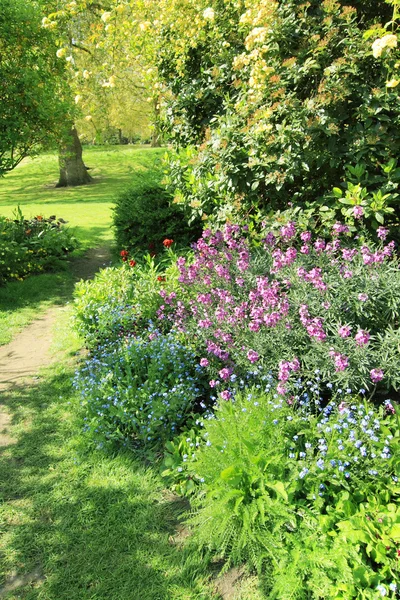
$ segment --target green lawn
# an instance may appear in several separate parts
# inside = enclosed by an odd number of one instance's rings
[[[94,180],[93,184],[71,188],[55,189],[58,173],[58,163],[56,154],[44,154],[33,159],[27,159],[0,181],[0,214],[11,217],[18,203],[26,217],[34,216],[40,214],[47,216],[54,214],[67,220],[81,244],[80,249],[73,254],[80,255],[90,248],[102,245],[111,245],[113,240],[112,221],[112,212],[113,200],[117,193],[129,185],[141,182],[145,178],[152,179],[162,168],[162,158],[166,149],[154,149],[147,147],[123,146],[109,146],[105,147],[87,147],[84,151],[85,164],[91,168],[90,172]],[[68,269],[62,272],[30,277],[23,282],[13,282],[0,289],[0,345],[9,342],[17,332],[50,305],[64,301],[71,294],[72,279]]]
[[[18,203],[26,217],[42,214],[47,217],[53,214],[69,221],[69,227],[73,228],[84,249],[95,246],[112,239],[111,218],[111,210],[113,199],[120,190],[145,178],[151,178],[153,173],[160,170],[165,149],[154,149],[146,147],[124,146],[108,146],[104,147],[85,147],[84,152],[85,165],[91,167],[90,172],[94,180],[92,184],[73,188],[55,188],[58,175],[58,160],[56,154],[45,154],[32,159],[27,159],[0,181],[0,215],[11,216]]]
[[[60,362],[44,372],[36,383],[5,395],[5,400],[13,416],[15,444],[1,450],[0,470],[0,597],[4,600],[156,600],[209,600],[215,596],[207,582],[211,573],[199,557],[184,554],[170,539],[176,528],[183,504],[165,490],[156,469],[147,467],[128,452],[115,455],[105,454],[92,448],[82,432],[79,402],[71,382],[80,344],[69,329],[70,309],[65,309],[58,323],[54,349]],[[42,580],[4,594],[1,588],[15,569],[20,576],[35,571],[41,574]]]

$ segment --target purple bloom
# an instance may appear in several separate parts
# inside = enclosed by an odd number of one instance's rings
[[[346,338],[350,335],[351,331],[351,326],[347,325],[343,325],[345,326],[341,326],[338,331],[340,337],[345,338]]]
[[[370,371],[370,376],[373,383],[377,383],[383,379],[384,375],[384,374],[383,370],[379,368],[375,368]]]
[[[221,379],[225,380],[229,379],[229,378],[231,374],[231,370],[227,368],[224,368],[219,371],[219,376],[220,374]]]
[[[303,242],[306,243],[310,241],[312,236],[311,232],[307,231],[300,233],[300,237]]]
[[[358,299],[363,302],[367,301],[368,299],[368,295],[364,293],[360,293],[358,296]]]
[[[207,358],[204,358],[200,359],[200,365],[203,367],[207,367],[209,364],[209,362]]]
[[[364,215],[364,211],[362,207],[358,205],[356,205],[353,210],[353,215],[355,219],[359,219],[360,218]]]
[[[247,354],[247,357],[251,363],[253,363],[257,362],[259,358],[259,354],[253,350],[250,349]]]
[[[380,239],[385,240],[389,232],[390,231],[386,228],[381,226],[377,228],[377,235]]]
[[[370,335],[367,331],[363,330],[359,330],[355,336],[355,340],[357,344],[357,345],[361,346],[365,345],[369,342],[370,336]]]
[[[231,392],[227,390],[225,390],[220,393],[222,399],[227,401],[228,400],[231,398]]]

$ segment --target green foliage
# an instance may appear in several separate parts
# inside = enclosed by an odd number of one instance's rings
[[[58,220],[53,216],[46,219],[39,215],[31,219],[25,219],[19,207],[15,212],[15,219],[11,220],[0,216],[0,284],[4,284],[7,280],[16,279],[20,280],[33,273],[40,273],[54,268],[60,264],[60,260],[64,259],[68,254],[78,247],[78,241],[63,227],[64,219]]]
[[[0,78],[2,82],[0,93],[0,176],[12,169],[25,157],[44,145],[54,142],[64,120],[73,118],[69,95],[64,78],[64,69],[57,59],[55,42],[51,33],[41,27],[41,14],[36,3],[26,0],[2,0],[0,19]]]
[[[305,3],[296,0],[271,2],[259,0],[240,16],[240,2],[235,4],[239,12],[226,17],[219,2],[209,3],[215,13],[214,28],[222,37],[227,21],[232,28],[236,19],[236,36],[245,48],[239,51],[240,43],[230,46],[230,39],[226,37],[228,51],[224,72],[230,74],[230,83],[219,88],[223,101],[199,143],[196,138],[198,127],[193,127],[191,142],[197,143],[188,161],[182,156],[171,161],[170,184],[177,192],[177,199],[195,214],[215,216],[222,220],[236,211],[246,216],[259,208],[283,209],[289,201],[302,206],[324,196],[346,179],[345,166],[362,164],[369,179],[369,195],[379,194],[381,168],[397,158],[400,146],[398,131],[399,113],[397,88],[385,86],[398,61],[398,50],[392,46],[377,60],[370,50],[373,40],[386,32],[382,25],[390,19],[390,8],[383,2],[375,7],[358,2],[355,9],[340,2],[315,0]],[[188,114],[197,103],[196,87],[202,87],[202,96],[214,95],[215,80],[209,81],[206,76],[209,57],[200,53],[193,61],[189,50],[181,59],[178,67],[186,76],[174,80],[165,68],[161,73],[172,97],[165,113],[172,126],[174,134],[178,135],[183,121],[178,104],[182,104]],[[209,25],[205,22],[192,43],[178,27],[166,37],[165,44],[194,47],[196,51],[207,38]],[[223,45],[211,49],[216,65],[223,59]],[[382,211],[374,207],[372,217],[380,222]]]
[[[193,540],[202,547],[206,547],[227,560],[226,565],[247,561],[262,573],[267,597],[275,600],[344,598],[375,599],[380,585],[389,593],[398,579],[399,569],[397,557],[399,538],[400,511],[396,503],[400,492],[395,475],[399,464],[399,427],[395,417],[361,404],[354,398],[349,398],[348,410],[335,406],[314,415],[301,406],[294,407],[252,389],[250,393],[237,396],[234,403],[220,403],[214,419],[205,422],[203,436],[206,441],[198,452],[192,468],[198,478],[206,480],[194,500],[195,510],[189,521],[193,527]],[[364,457],[353,437],[369,440],[368,455]],[[382,458],[384,444],[390,445],[391,456]],[[343,438],[349,438],[348,445],[341,450]],[[374,461],[378,469],[371,475],[371,465]],[[343,427],[347,420],[353,429]],[[373,427],[373,441],[368,427]]]
[[[157,182],[146,181],[140,186],[136,185],[126,190],[117,197],[114,210],[114,224],[116,232],[116,240],[119,248],[128,248],[136,251],[158,253],[164,248],[162,244],[165,239],[173,239],[176,246],[184,247],[189,246],[190,242],[197,238],[201,231],[200,223],[198,219],[188,227],[182,208],[172,203],[172,196]]]
[[[75,326],[89,348],[94,348],[105,343],[114,341],[122,337],[140,334],[156,316],[157,311],[162,302],[159,290],[164,289],[172,292],[176,286],[177,280],[177,270],[175,265],[170,265],[162,272],[162,264],[158,266],[148,254],[144,262],[131,267],[126,263],[120,267],[112,267],[101,270],[92,281],[80,281],[75,288]]]

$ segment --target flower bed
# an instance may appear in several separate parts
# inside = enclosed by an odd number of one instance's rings
[[[176,257],[169,239],[164,244],[168,267],[121,252],[122,268],[107,271],[78,289],[77,322],[91,349],[89,361],[77,377],[85,413],[85,427],[100,446],[117,442],[153,455],[165,449],[163,472],[167,484],[178,493],[190,495],[195,510],[190,520],[196,552],[212,551],[225,560],[225,567],[245,561],[262,574],[263,588],[268,598],[396,598],[400,551],[400,526],[398,473],[400,461],[398,393],[400,384],[399,361],[400,272],[393,242],[385,243],[386,229],[380,228],[375,242],[360,234],[355,239],[344,224],[335,223],[330,240],[314,239],[312,233],[289,222],[276,233],[264,231],[262,243],[251,243],[246,228],[228,224],[223,231],[206,230],[189,255]]]
[[[41,215],[26,220],[18,207],[14,220],[0,216],[0,285],[11,279],[20,280],[31,274],[43,272],[54,268],[59,265],[59,261],[64,259],[71,252],[78,247],[78,242],[64,227],[65,221],[52,216],[45,218]]]

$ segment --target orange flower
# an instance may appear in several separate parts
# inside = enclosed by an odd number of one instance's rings
[[[166,239],[163,241],[163,245],[167,248],[171,247],[174,242],[174,240],[170,239]]]

